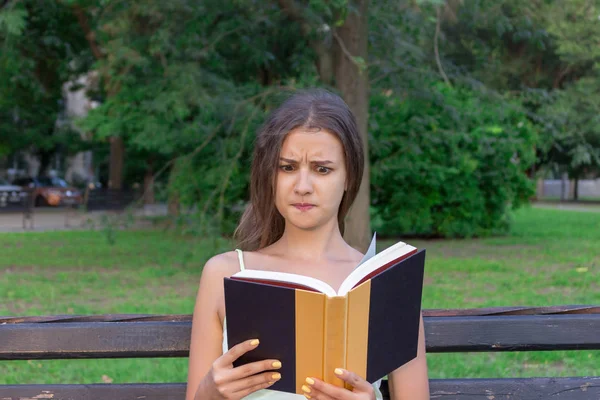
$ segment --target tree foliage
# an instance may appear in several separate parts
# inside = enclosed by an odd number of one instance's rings
[[[231,232],[247,198],[248,167],[254,133],[266,114],[285,94],[298,88],[322,86],[335,90],[341,78],[336,75],[335,60],[345,59],[370,79],[369,136],[373,227],[383,233],[458,236],[486,235],[507,229],[510,210],[524,203],[533,194],[532,169],[566,171],[574,177],[597,173],[600,164],[597,96],[600,85],[598,70],[598,4],[591,0],[537,0],[526,2],[515,0],[373,0],[369,6],[368,58],[350,53],[340,30],[359,10],[356,0],[308,0],[201,1],[23,0],[0,9],[0,37],[3,49],[0,59],[0,156],[24,149],[52,154],[58,147],[74,143],[76,135],[58,130],[63,84],[85,72],[95,77],[90,94],[100,105],[76,124],[106,156],[111,138],[122,138],[125,150],[125,180],[131,184],[153,175],[160,200],[173,199],[178,205],[195,209],[202,220],[222,232]]]
[[[518,107],[506,107],[469,89],[449,87],[442,83],[430,82],[430,96],[419,98],[398,98],[384,92],[373,96],[371,128],[373,153],[373,206],[376,217],[374,223],[384,235],[402,232],[418,235],[456,237],[479,236],[502,232],[507,228],[509,211],[525,204],[533,193],[531,183],[525,173],[535,159],[534,145],[537,139],[535,128]]]
[[[563,90],[556,90],[553,94],[553,101],[546,103],[543,109],[548,121],[547,127],[553,138],[543,159],[544,164],[560,172],[567,172],[570,177],[579,179],[588,174],[597,175],[600,168],[600,121],[598,117],[600,88],[600,49],[597,44],[600,33],[599,17],[600,13],[600,5],[597,1],[583,0],[574,0],[561,5],[558,1],[549,5],[546,13],[549,33],[555,38],[556,52],[565,66],[565,71],[578,77],[564,86]]]
[[[71,61],[81,55],[85,43],[79,32],[74,16],[69,9],[60,3],[37,0],[9,3],[0,13],[0,41],[2,48],[0,55],[0,135],[0,155],[23,149],[31,150],[41,158],[42,170],[48,164],[52,155],[61,148],[67,150],[71,147],[76,147],[79,136],[68,129],[62,129],[56,124],[63,110],[63,83],[69,80],[77,71]]]
[[[449,22],[445,28],[447,40],[447,57],[453,62],[466,68],[470,75],[494,91],[506,93],[521,102],[530,119],[540,127],[541,139],[538,145],[537,166],[543,170],[558,172],[568,172],[572,178],[580,178],[587,172],[597,171],[598,139],[595,126],[597,113],[596,102],[598,83],[598,61],[600,54],[597,43],[600,32],[598,21],[600,10],[598,2],[593,0],[541,1],[524,2],[515,0],[501,1],[475,0],[462,4],[454,22]]]

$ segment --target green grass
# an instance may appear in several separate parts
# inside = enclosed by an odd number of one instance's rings
[[[217,239],[203,240],[153,230],[149,231],[117,231],[115,245],[109,245],[103,232],[93,231],[0,234],[0,315],[96,314],[101,313],[159,313],[190,314],[192,310],[202,265],[212,255],[230,248],[228,241]],[[427,249],[426,278],[423,299],[425,308],[452,308],[506,306],[543,306],[567,304],[600,304],[600,213],[530,209],[516,212],[512,232],[505,237],[465,240],[406,241]],[[0,384],[30,383],[181,382],[186,380],[187,359],[126,359],[119,360],[0,361]],[[558,351],[552,352],[429,354],[428,360],[431,378],[527,376],[572,376],[597,375],[600,362],[600,351]],[[389,242],[382,242],[379,247],[385,247]]]

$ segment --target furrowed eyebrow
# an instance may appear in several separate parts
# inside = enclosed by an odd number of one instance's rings
[[[327,160],[323,160],[321,161],[311,161],[311,163],[316,164],[325,165],[329,164],[333,164],[333,161]],[[297,160],[289,159],[282,157],[280,157],[280,160],[286,162],[293,164],[298,162]]]

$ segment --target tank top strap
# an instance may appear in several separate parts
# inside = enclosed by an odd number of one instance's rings
[[[242,250],[239,249],[235,249],[235,250],[238,254],[239,265],[240,267],[240,271],[244,271],[245,269],[244,261],[243,257],[243,253]]]

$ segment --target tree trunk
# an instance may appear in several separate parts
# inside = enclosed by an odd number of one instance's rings
[[[177,193],[174,193],[168,197],[168,201],[167,214],[172,217],[178,217],[180,212],[180,206],[179,199]]]
[[[354,5],[357,10],[349,13],[343,25],[338,28],[334,28],[336,32],[333,50],[334,58],[334,76],[336,88],[340,91],[344,99],[354,113],[365,148],[365,167],[360,189],[357,197],[346,219],[345,240],[353,247],[363,252],[367,250],[371,234],[369,209],[370,201],[370,177],[367,123],[368,119],[368,101],[369,97],[368,78],[366,69],[361,71],[353,57],[361,57],[366,63],[368,44],[368,0],[357,0]]]
[[[565,173],[563,173],[561,177],[561,202],[563,202],[567,200],[568,196],[567,190],[568,180],[568,175]]]
[[[143,194],[144,204],[155,204],[154,187],[154,177],[153,164],[152,159],[148,159],[147,168],[144,178],[144,183]]]
[[[122,137],[110,137],[110,153],[109,174],[109,178],[108,187],[111,189],[121,190],[122,188],[123,165],[124,161],[124,143]]]
[[[321,41],[317,41],[312,44],[312,48],[314,49],[317,54],[316,66],[321,82],[322,82],[330,86],[333,82],[333,67],[333,56],[331,48],[327,46],[325,42]]]
[[[573,179],[569,179],[568,183],[569,187],[569,191],[567,196],[567,200],[574,200],[575,198],[575,180]]]
[[[54,151],[55,150],[38,150],[37,154],[39,161],[39,166],[37,174],[38,177],[41,177],[46,176],[47,172],[48,172]]]
[[[538,178],[537,177],[536,183],[537,183],[536,187],[536,191],[535,200],[542,200],[544,197],[544,178],[540,178],[542,177]]]
[[[177,172],[177,161],[173,166],[170,172],[169,180],[168,185],[168,197],[167,212],[169,216],[174,217],[178,217],[180,213],[180,209],[179,192],[174,183]]]
[[[110,138],[110,152],[109,177],[108,188],[122,190],[122,181],[125,150],[125,144],[121,137],[114,136]],[[87,10],[78,4],[74,4],[72,9],[84,34],[86,40],[87,40],[93,55],[98,60],[103,60],[106,56],[98,42],[96,34],[93,30],[88,18]],[[111,98],[118,90],[111,85],[111,77],[106,73],[104,77],[105,81],[104,84],[105,88],[109,88],[106,95]]]

